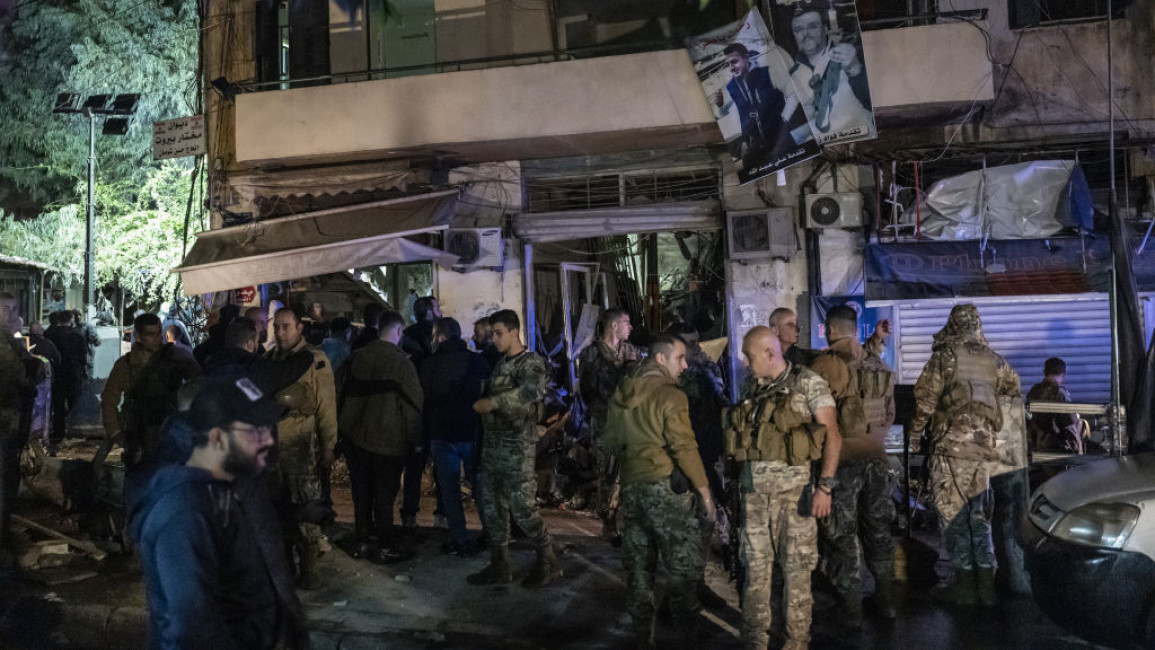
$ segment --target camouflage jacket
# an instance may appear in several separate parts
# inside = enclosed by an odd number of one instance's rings
[[[995,434],[1002,427],[1001,414],[997,407],[997,396],[1019,397],[1021,393],[1019,376],[1002,356],[991,350],[983,341],[968,340],[947,342],[936,346],[914,388],[915,402],[915,413],[911,423],[911,432],[928,431],[934,454],[989,462],[995,459]],[[974,394],[968,399],[960,400],[951,396],[964,392],[959,385],[964,382],[959,371],[959,359],[964,355],[979,357],[990,355],[994,376],[981,378],[983,384],[993,390],[993,395],[986,395],[988,388],[982,388],[983,395]],[[995,411],[991,411],[984,403],[995,399]]]
[[[482,417],[486,437],[501,432],[520,435],[533,428],[539,418],[548,379],[547,367],[543,358],[528,348],[513,356],[506,355],[499,361],[486,385],[485,396],[493,400],[494,409]]]
[[[624,340],[615,352],[605,342],[599,339],[583,349],[579,356],[579,391],[589,410],[592,434],[596,436],[604,429],[608,405],[621,378],[626,374],[629,364],[638,360],[640,356],[636,348]]]

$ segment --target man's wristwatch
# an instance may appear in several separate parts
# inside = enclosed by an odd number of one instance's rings
[[[817,481],[817,488],[829,495],[838,485],[838,480],[834,477],[819,477]]]

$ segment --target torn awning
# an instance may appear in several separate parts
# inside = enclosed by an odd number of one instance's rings
[[[181,266],[172,271],[180,273],[184,292],[193,295],[347,270],[355,267],[430,260],[448,268],[457,262],[457,256],[404,239],[406,235],[431,232],[446,229],[455,209],[457,190],[446,191],[296,215],[198,233],[197,239]]]
[[[259,197],[286,197],[306,195],[333,195],[363,191],[386,191],[396,189],[404,191],[409,184],[424,180],[419,173],[410,169],[408,161],[399,162],[353,164],[321,169],[315,168],[284,170],[258,170],[233,174],[228,181],[230,187],[244,200],[252,201]]]
[[[541,243],[619,235],[690,230],[714,230],[722,228],[721,209],[718,201],[687,201],[615,208],[564,211],[541,213],[525,213],[514,216],[514,231],[517,236],[532,243]]]

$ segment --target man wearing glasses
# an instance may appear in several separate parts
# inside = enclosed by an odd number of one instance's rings
[[[287,571],[258,523],[269,519],[250,493],[256,477],[265,470],[275,441],[271,430],[284,408],[262,393],[248,378],[206,378],[186,415],[192,450],[186,462],[169,464],[157,468],[131,505],[128,524],[131,537],[139,543],[150,612],[150,647],[244,647],[248,648],[299,647],[302,639],[299,605],[290,586],[274,577]]]

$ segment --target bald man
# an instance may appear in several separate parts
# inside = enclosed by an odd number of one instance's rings
[[[742,353],[750,374],[738,404],[727,411],[726,452],[738,464],[741,495],[740,558],[747,574],[742,599],[742,641],[746,648],[767,648],[772,615],[770,607],[771,579],[775,559],[784,574],[785,649],[804,649],[809,645],[812,605],[811,574],[818,560],[816,519],[829,514],[841,444],[834,401],[826,381],[806,368],[791,363],[783,357],[780,337],[769,327],[757,326],[744,336]],[[812,468],[820,464],[816,485],[812,485]]]

